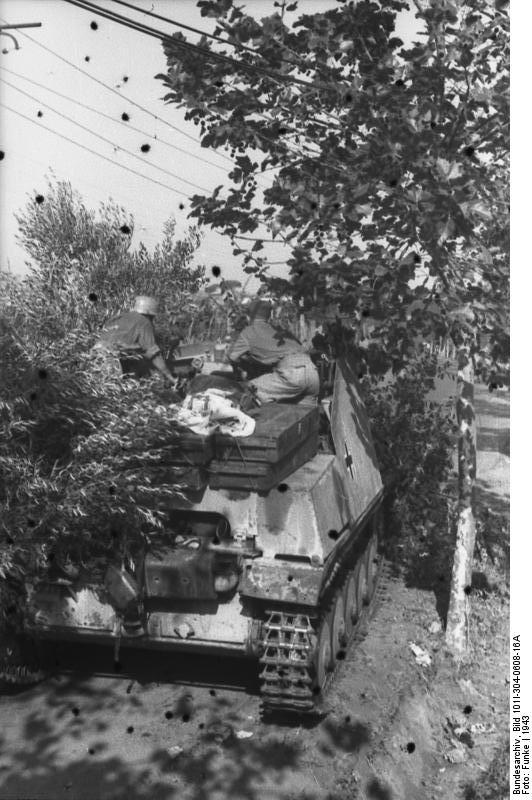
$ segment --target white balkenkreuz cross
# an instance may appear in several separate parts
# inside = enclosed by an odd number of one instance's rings
[[[345,464],[348,469],[350,473],[351,478],[354,479],[353,466],[353,458],[348,449],[347,444],[345,441]]]

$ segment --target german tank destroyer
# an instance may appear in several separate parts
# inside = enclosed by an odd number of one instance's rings
[[[319,710],[336,664],[344,655],[374,595],[379,568],[379,542],[383,488],[367,416],[357,384],[355,365],[346,359],[337,359],[331,394],[315,405],[272,403],[247,412],[256,419],[254,434],[239,439],[216,432],[208,436],[185,433],[167,466],[180,490],[164,501],[168,522],[164,533],[152,533],[141,553],[119,565],[108,564],[101,574],[77,577],[59,584],[45,579],[35,586],[28,603],[28,629],[36,639],[106,642],[112,647],[135,647],[240,656],[254,660],[259,670],[264,709],[304,713]]]

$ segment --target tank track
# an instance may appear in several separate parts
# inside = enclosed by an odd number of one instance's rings
[[[312,687],[313,680],[311,675],[312,659],[317,640],[315,628],[307,614],[293,614],[280,611],[267,611],[268,617],[263,627],[264,635],[262,641],[263,653],[259,660],[263,668],[260,675],[262,697],[265,710],[289,710],[301,712],[313,712],[315,704]]]
[[[49,677],[44,650],[44,645],[32,639],[17,632],[6,631],[0,638],[1,651],[0,660],[0,690],[6,688],[27,687],[35,685]]]
[[[19,664],[4,664],[0,666],[0,688],[3,684],[13,686],[31,686],[41,682],[48,677],[48,673],[44,670],[38,667]]]
[[[334,669],[328,672],[323,686],[317,686],[314,674],[314,660],[321,618],[306,614],[275,610],[268,610],[263,624],[262,651],[259,661],[263,668],[260,674],[263,713],[323,714],[326,696],[337,675],[342,659],[336,659]],[[390,569],[381,556],[372,597],[363,610],[343,650],[344,655],[354,642],[361,643],[367,632],[367,624],[385,595]],[[343,583],[335,588],[343,590]]]

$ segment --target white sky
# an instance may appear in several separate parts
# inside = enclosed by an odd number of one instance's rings
[[[127,123],[112,122],[0,69],[0,77],[33,96],[32,100],[0,81],[0,102],[32,118],[27,121],[0,107],[0,147],[6,154],[0,166],[0,256],[2,265],[21,273],[26,256],[15,240],[16,222],[12,213],[24,207],[28,197],[45,191],[45,175],[50,167],[58,178],[69,180],[90,208],[111,197],[133,214],[135,221],[134,246],[141,240],[151,249],[160,238],[163,222],[174,213],[179,233],[189,227],[187,198],[197,190],[157,169],[154,164],[210,191],[227,178],[222,157],[200,146],[197,128],[184,120],[184,111],[161,101],[166,88],[153,77],[167,68],[160,42],[59,0],[0,0],[0,17],[8,23],[41,22],[43,27],[26,31],[33,39],[118,91],[122,99],[35,44],[20,32],[14,32],[21,48],[17,51],[8,36],[1,36],[1,47],[10,51],[0,55],[0,66],[120,119],[122,112],[130,114],[130,124],[188,151],[184,154],[129,129]],[[223,277],[247,280],[239,258],[232,256],[230,241],[207,228],[196,261],[201,264],[221,266]],[[136,5],[209,32],[214,21],[202,18],[194,0],[134,0]],[[171,34],[176,28],[105,0],[99,0],[99,5],[136,18]],[[141,161],[118,150],[44,107],[44,103],[140,157]],[[296,17],[301,13],[314,13],[335,6],[334,0],[300,0]],[[274,13],[273,0],[251,0],[246,7],[258,18]],[[116,166],[37,126],[37,121],[111,159]],[[119,163],[184,192],[185,198],[119,168]],[[283,245],[265,246],[265,255],[272,261],[281,261],[287,256]],[[409,38],[418,25],[410,15],[402,19],[400,35]],[[128,97],[160,118],[160,122],[128,103]],[[163,123],[168,121],[193,137],[193,141]],[[146,142],[152,147],[146,156],[139,149]],[[284,267],[273,267],[273,274],[283,274]],[[95,19],[99,28],[94,32],[89,25]],[[185,210],[178,210],[181,202],[185,204]],[[204,162],[216,163],[221,169]]]

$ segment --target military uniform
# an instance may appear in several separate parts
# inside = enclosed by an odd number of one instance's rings
[[[299,342],[289,332],[275,328],[263,319],[256,319],[249,325],[243,329],[231,347],[228,354],[229,360],[236,362],[245,355],[263,365],[273,367],[272,371],[250,381],[251,385],[255,387],[257,396],[261,403],[286,400],[299,400],[305,403],[315,403],[319,392],[319,377],[315,366],[307,353]]]
[[[109,370],[117,373],[120,366],[122,374],[140,378],[149,376],[154,372],[151,361],[154,357],[160,354],[160,348],[156,341],[153,323],[146,316],[135,311],[124,313],[108,322],[104,327],[99,341],[94,348],[97,354],[101,355]]]

